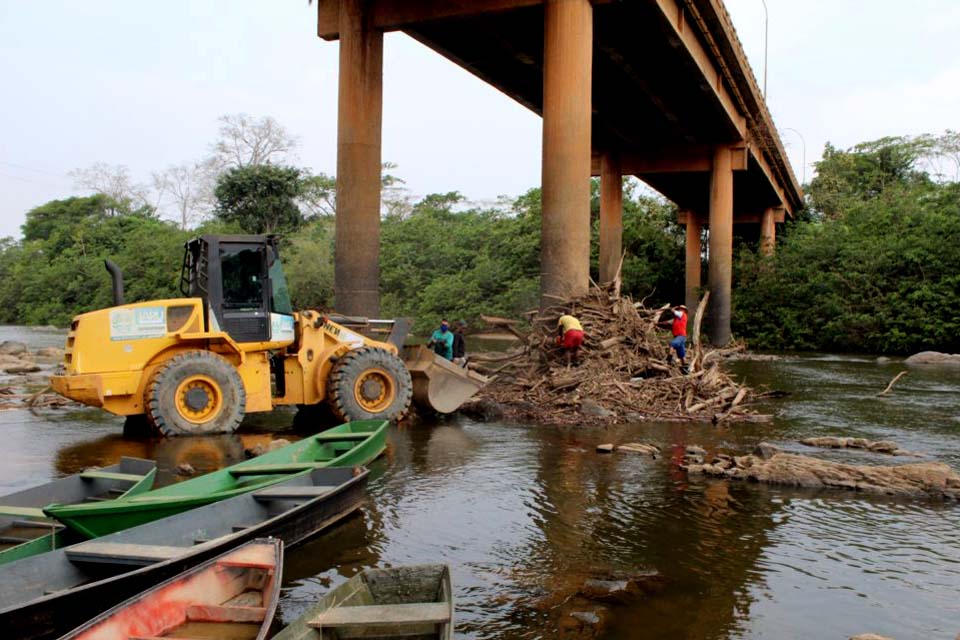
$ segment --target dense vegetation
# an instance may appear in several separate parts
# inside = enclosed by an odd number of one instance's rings
[[[306,215],[297,199],[315,176],[303,176],[289,167],[236,168],[224,174],[216,189],[218,201],[212,220],[188,232],[157,218],[148,207],[133,210],[103,194],[49,202],[28,212],[21,241],[5,240],[0,247],[0,322],[65,325],[74,314],[110,305],[110,279],[103,267],[103,258],[111,258],[123,269],[128,301],[177,296],[183,244],[190,236],[206,232],[282,232],[282,254],[295,307],[330,309],[333,303],[333,217],[326,214]],[[515,316],[535,306],[538,296],[540,208],[539,190],[533,191],[495,208],[468,207],[459,193],[430,195],[409,206],[392,206],[382,221],[381,281],[383,315],[414,317],[423,331],[444,316],[472,321],[482,313]],[[631,185],[625,203],[625,242],[630,252],[624,266],[626,287],[644,293],[659,292],[662,299],[675,298],[682,286],[682,246],[679,231],[670,222],[673,210],[656,199],[635,195]],[[270,207],[256,207],[260,197],[270,202]],[[283,212],[269,216],[257,215],[257,211]]]
[[[755,241],[737,246],[734,331],[756,348],[904,353],[927,348],[960,352],[960,183],[941,168],[960,169],[958,136],[885,139],[844,150],[828,147],[807,190],[808,208],[780,229],[775,256],[758,256]],[[330,309],[333,301],[333,210],[335,179],[286,165],[240,161],[220,167],[210,187],[210,201],[203,224],[187,229],[188,209],[178,208],[177,224],[161,219],[155,207],[121,192],[51,201],[28,212],[20,240],[0,240],[0,322],[65,325],[74,314],[110,305],[110,283],[102,261],[109,256],[123,268],[129,301],[177,296],[183,241],[201,232],[278,232],[284,237],[282,252],[295,307]],[[433,194],[412,202],[395,176],[385,175],[381,241],[382,316],[412,316],[424,332],[442,316],[471,322],[481,314],[516,316],[536,306],[539,268],[540,194],[538,189],[488,207],[471,206],[459,193]],[[625,181],[623,281],[625,290],[651,304],[683,299],[683,235],[672,206],[637,191],[637,182]],[[596,278],[597,184],[593,188],[594,274]],[[188,205],[203,201],[194,194]]]
[[[888,138],[841,151],[828,146],[808,190],[809,208],[800,221],[788,225],[772,258],[759,257],[751,247],[740,251],[734,300],[734,331],[756,348],[881,353],[908,353],[926,349],[960,352],[960,185],[957,181],[959,136],[948,134],[938,138]],[[943,166],[954,172],[945,176]]]

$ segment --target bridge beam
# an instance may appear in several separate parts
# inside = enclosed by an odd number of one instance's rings
[[[689,213],[686,219],[686,241],[685,245],[686,253],[685,278],[685,304],[692,314],[698,305],[701,285],[702,257],[702,242],[701,238],[702,226],[699,218]]]
[[[604,283],[613,281],[617,276],[623,251],[622,242],[623,186],[619,155],[614,152],[604,152],[601,156],[600,183],[599,255],[599,279]]]
[[[710,184],[710,198],[709,221],[710,226],[708,283],[710,291],[708,334],[713,345],[724,346],[729,342],[731,335],[731,303],[733,236],[733,171],[731,165],[731,155],[727,146],[719,146],[715,152]]]
[[[714,147],[705,145],[691,145],[683,147],[670,147],[655,149],[643,152],[631,151],[621,151],[620,156],[621,174],[626,175],[640,176],[665,173],[691,173],[712,171]],[[732,145],[729,149],[731,156],[731,166],[734,171],[747,171],[750,157],[746,144]],[[602,154],[596,153],[592,160],[592,176],[601,176]]]
[[[367,0],[342,0],[338,14],[340,39],[337,158],[337,207],[336,211],[334,292],[336,309],[343,314],[373,317],[379,317],[379,263],[383,33],[371,26]]]
[[[542,168],[541,293],[541,307],[545,308],[560,298],[581,295],[587,291],[589,282],[590,246],[591,106],[593,27],[592,7],[589,0],[546,0],[544,15],[543,123]]]

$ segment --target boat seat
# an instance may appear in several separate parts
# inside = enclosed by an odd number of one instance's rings
[[[450,603],[417,603],[409,604],[351,606],[335,607],[324,612],[308,622],[309,626],[318,628],[325,627],[400,625],[425,624],[438,624],[450,622]]]
[[[62,530],[65,526],[57,522],[51,520],[43,521],[14,519],[11,524],[17,527],[41,529],[45,531],[58,530]]]
[[[234,623],[261,622],[266,618],[266,608],[262,607],[230,606],[218,605],[189,605],[186,609],[186,617],[188,621],[203,622],[230,622]]]
[[[335,441],[339,440],[350,441],[361,441],[368,438],[373,434],[369,433],[321,433],[313,436],[313,439],[319,442],[326,441]]]
[[[113,564],[137,566],[145,566],[178,557],[187,553],[191,550],[184,547],[104,542],[99,542],[94,540],[77,544],[65,549],[65,553],[68,559],[74,562],[82,562],[102,564]]]
[[[0,535],[0,543],[7,544],[19,544],[33,540],[35,538],[29,538],[18,536],[14,536]]]
[[[271,464],[249,465],[230,469],[230,474],[234,476],[253,475],[286,474],[313,469],[318,467],[318,463],[281,463],[279,464]]]
[[[48,517],[41,508],[10,506],[4,505],[0,507],[0,516],[26,517],[31,518],[48,518]]]
[[[309,486],[294,486],[290,487],[276,486],[257,491],[253,495],[254,499],[259,501],[282,500],[299,500],[299,499],[320,497],[329,493],[337,487],[331,486],[320,486],[313,485]]]
[[[80,477],[87,480],[100,479],[136,482],[143,480],[144,476],[135,474],[129,474],[113,472],[97,471],[88,471],[80,474]]]

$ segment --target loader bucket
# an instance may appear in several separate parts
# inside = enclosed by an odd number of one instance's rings
[[[489,382],[488,378],[465,368],[460,367],[437,355],[425,346],[418,345],[404,347],[404,361],[411,375],[413,386],[413,399],[420,406],[428,407],[439,413],[450,413],[457,410],[463,403],[477,393]]]

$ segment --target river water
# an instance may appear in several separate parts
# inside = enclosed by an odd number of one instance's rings
[[[279,618],[290,622],[322,593],[366,567],[443,561],[451,565],[455,582],[458,636],[466,638],[561,638],[570,626],[569,603],[586,577],[617,571],[656,571],[664,577],[662,591],[610,608],[603,638],[844,638],[871,631],[898,638],[955,638],[960,629],[960,506],[930,501],[892,499],[839,491],[818,492],[687,478],[669,462],[686,444],[700,444],[712,452],[742,453],[764,440],[795,452],[812,452],[795,441],[815,435],[845,435],[894,440],[902,447],[960,467],[960,370],[911,370],[888,399],[874,397],[903,366],[856,357],[812,356],[736,364],[733,369],[750,383],[790,393],[762,407],[776,416],[772,424],[724,425],[650,423],[607,428],[584,425],[576,429],[475,422],[462,418],[391,429],[387,455],[373,464],[368,498],[363,512],[288,554]],[[250,418],[238,435],[195,439],[124,440],[119,421],[92,410],[0,413],[0,428],[6,453],[0,469],[0,493],[133,455],[159,460],[159,483],[176,481],[172,469],[185,460],[204,472],[242,459],[243,449],[276,437],[298,437],[287,430],[293,414],[283,412]],[[597,443],[630,441],[658,443],[667,455],[656,461],[630,454],[598,455]],[[17,337],[37,346],[60,343],[61,334],[0,327],[0,339]],[[893,459],[864,452],[814,452],[833,459],[887,463]]]

